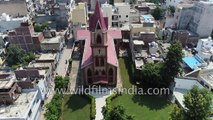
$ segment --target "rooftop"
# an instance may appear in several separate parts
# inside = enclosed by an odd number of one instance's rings
[[[11,118],[9,117],[13,118],[20,117],[18,118],[23,117],[21,118],[25,117],[28,112],[28,110],[33,101],[33,100],[35,96],[38,92],[37,90],[32,90],[30,91],[22,92],[15,102],[13,103],[15,104],[4,106],[0,106],[0,118],[2,119],[7,118]]]
[[[0,89],[8,89],[13,85],[15,81],[12,79],[8,80],[0,80]]]
[[[50,38],[45,38],[43,42],[42,40],[42,43],[48,43],[46,44],[50,43],[48,44],[55,43],[60,43],[61,41],[61,36],[58,36]]]
[[[44,53],[43,55],[42,53],[38,60],[55,60],[56,58],[56,54],[48,53]]]
[[[208,69],[210,70],[201,70],[199,74],[199,75],[205,83],[206,83],[213,88],[213,69]]]
[[[41,67],[46,68],[47,67],[51,67],[51,63],[40,63],[34,62],[30,62],[28,66],[29,67],[40,68]]]

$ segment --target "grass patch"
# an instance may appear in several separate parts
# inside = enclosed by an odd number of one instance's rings
[[[112,100],[111,105],[112,103],[112,107],[119,105],[120,105],[124,106],[128,114],[135,116],[135,120],[168,120],[170,115],[170,113],[173,109],[174,105],[169,102],[165,96],[147,96],[129,95],[126,94],[124,95],[119,96]],[[134,68],[132,62],[127,58],[121,58],[119,59],[119,63],[121,78],[123,83],[123,87],[128,88],[130,88],[133,84],[133,78]]]
[[[130,59],[128,58],[119,58],[119,62],[120,72],[122,80],[123,87],[126,88],[131,88],[133,85],[133,81],[134,67]]]
[[[62,120],[90,120],[90,109],[91,105],[90,103],[90,99],[85,96],[81,95],[65,95],[64,97],[62,111]]]
[[[127,114],[133,115],[135,119],[136,120],[168,120],[170,115],[170,113],[173,109],[174,105],[167,101],[167,98],[163,97],[151,96],[146,96],[128,95],[123,95],[116,97],[112,102],[112,106],[114,106],[121,105],[125,107]]]

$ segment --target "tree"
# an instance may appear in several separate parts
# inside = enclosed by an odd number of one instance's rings
[[[184,115],[184,110],[180,108],[176,105],[175,106],[173,110],[170,115],[170,120],[186,120],[185,116]]]
[[[185,95],[184,96],[184,100],[183,102],[185,106],[184,110],[183,108],[179,108],[176,106],[173,111],[170,115],[170,119],[173,120],[207,120],[210,115],[212,110],[211,105],[212,107],[212,95],[206,88],[200,89],[199,90],[198,86],[194,85],[190,91]]]
[[[157,7],[157,9],[156,7],[152,13],[151,12],[152,16],[156,19],[154,20],[160,20],[161,19],[163,14],[163,10],[159,7]]]
[[[43,32],[44,29],[49,26],[47,22],[45,22],[41,24],[35,24],[34,27],[34,31],[37,32]]]
[[[27,53],[26,53],[24,57],[24,61],[28,63],[35,59],[35,57],[34,53],[30,52],[29,52]]]
[[[184,96],[184,104],[186,108],[186,115],[187,119],[192,120],[206,120],[210,115],[212,108],[211,109],[212,103],[212,96],[210,92],[206,89],[205,88],[201,89],[198,88],[198,86],[193,86],[191,90]]]
[[[174,79],[174,77],[178,75],[178,74],[181,70],[181,66],[183,54],[182,51],[182,47],[180,43],[180,42],[175,40],[171,42],[171,46],[168,48],[168,52],[166,58],[165,57],[165,62],[163,66],[164,67],[163,70],[163,75],[162,73],[163,78],[166,83],[166,86],[170,84]]]
[[[172,13],[172,16],[175,12],[175,7],[173,6],[169,6],[170,13]]]
[[[161,83],[162,78],[161,75],[161,68],[162,64],[158,63],[159,64],[150,63],[149,64],[145,64],[143,69],[142,72],[142,84],[146,85],[146,87],[159,87]]]
[[[24,58],[25,54],[25,51],[22,49],[14,45],[13,45],[9,47],[8,50],[7,55],[8,55],[6,59],[6,61],[9,66],[16,65],[20,64],[25,62],[23,58]]]
[[[126,109],[125,111],[124,107],[119,105],[120,106],[117,106],[113,108],[109,112],[105,112],[104,116],[105,120],[134,120],[133,116],[129,115],[126,114]]]
[[[156,3],[154,4],[159,4],[160,2],[160,0],[144,0],[147,2]]]
[[[56,76],[54,81],[55,83],[55,89],[59,88],[57,89],[66,88],[67,88],[67,86],[69,82],[69,77],[62,78],[64,77],[61,76]]]
[[[114,5],[114,0],[109,0],[109,4]]]

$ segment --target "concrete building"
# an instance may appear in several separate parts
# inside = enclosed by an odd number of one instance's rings
[[[189,23],[192,18],[193,10],[193,4],[185,3],[181,3],[177,5],[174,15],[175,21],[175,25],[177,28],[178,29],[183,30],[187,29]]]
[[[9,14],[2,13],[2,15],[0,17],[0,32],[7,32],[8,30],[12,30],[20,26],[21,22],[27,21],[29,18],[27,17],[23,17],[13,18],[8,15]]]
[[[190,3],[186,4],[185,3],[177,5],[177,8],[175,13],[175,17],[177,21],[176,24],[178,29],[184,30],[186,29],[192,32],[197,33],[198,33],[200,37],[205,37],[210,36],[213,30],[213,24],[211,21],[213,18],[213,1],[200,1],[198,2],[193,3],[195,4]],[[207,23],[209,24],[206,24]]]
[[[184,0],[166,0],[166,5],[167,7],[172,6],[176,7],[178,3],[179,3]]]
[[[57,37],[49,38],[45,38],[44,41],[41,42],[40,47],[41,45],[41,50],[44,51],[61,51],[63,47],[64,41],[64,39],[60,36],[55,36]]]
[[[59,59],[59,53],[53,53],[55,54],[49,53],[43,53],[45,54],[41,54],[41,56],[36,60],[34,60],[38,63],[52,63],[53,67],[53,69],[55,69],[58,63]]]
[[[109,4],[105,3],[106,4],[102,4],[103,13],[104,17],[108,17],[108,26],[111,27],[122,27],[125,23],[129,23],[130,9],[130,5],[127,3],[115,3],[114,6],[113,6]]]
[[[73,32],[73,36],[76,40],[77,34],[77,30],[82,29],[86,29],[87,25],[88,16],[87,9],[87,3],[78,3],[78,5],[73,7],[72,8],[70,12],[70,20],[68,21],[71,21],[71,27],[73,28],[71,28]]]
[[[146,2],[142,2],[142,3],[135,6],[135,10],[136,8],[138,10],[140,14],[151,14],[152,12],[156,7],[157,6],[153,3]]]
[[[0,108],[1,113],[0,114],[0,120],[39,120],[39,117],[42,110],[41,105],[41,100],[40,95],[38,90],[34,89],[22,89],[22,91],[18,98],[15,100],[13,104],[5,105],[1,105]]]
[[[210,90],[213,91],[213,69],[204,69],[206,70],[201,70],[198,75],[198,80],[199,82]]]
[[[78,33],[78,39],[80,43],[84,48],[81,66],[81,70],[83,74],[83,79],[84,85],[94,85],[96,84],[111,85],[115,86],[117,83],[117,77],[118,71],[117,73],[118,62],[117,58],[116,47],[115,46],[119,43],[119,39],[121,39],[121,31],[119,30],[109,30],[107,24],[108,22],[106,17],[103,17],[103,14],[101,10],[99,1],[97,1],[95,10],[94,14],[90,17],[89,22],[89,30],[79,30]]]
[[[185,108],[185,106],[183,102],[184,100],[184,96],[194,85],[199,86],[197,87],[201,89],[204,88],[196,79],[180,78],[175,78],[175,86],[173,90],[173,95],[175,98],[175,99],[180,107]]]
[[[200,39],[198,42],[196,49],[198,53],[196,54],[198,55],[203,59],[206,61],[213,61],[213,41],[211,37],[210,37],[206,39]]]
[[[213,21],[212,23],[213,15],[213,1],[199,1],[201,2],[196,2],[193,9],[193,14],[190,15],[194,15],[193,16],[189,23],[189,30],[195,33],[197,33],[201,36],[199,37],[207,37],[212,34],[213,28]]]
[[[21,23],[20,27],[16,28],[14,29],[16,30],[9,31],[8,35],[8,39],[10,43],[10,44],[18,46],[27,51],[31,51],[30,50],[34,51],[38,51],[40,50],[40,46],[41,40],[42,42],[44,38],[42,33],[38,33],[34,32],[34,29],[32,24],[28,22],[25,22]]]
[[[158,44],[157,43],[153,41],[154,42],[149,43],[149,53],[152,55],[156,55],[158,50]]]

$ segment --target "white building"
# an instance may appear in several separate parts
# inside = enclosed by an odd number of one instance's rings
[[[21,22],[26,21],[30,18],[29,17],[25,17],[13,18],[8,15],[4,13],[2,13],[2,15],[0,17],[0,32],[7,32],[7,30],[13,30],[14,28],[18,28],[19,27]]]
[[[166,5],[167,7],[172,6],[176,7],[178,3],[182,1],[183,0],[166,0]]]
[[[41,97],[38,90],[34,89],[23,89],[21,94],[19,96],[14,103],[15,104],[8,105],[4,105],[0,106],[0,120],[39,120],[39,117],[42,110],[41,105]]]
[[[58,36],[50,38],[46,38],[41,42],[40,47],[41,45],[41,50],[44,51],[59,51],[63,48],[64,40],[62,36]]]
[[[104,17],[108,17],[108,26],[111,27],[121,27],[124,25],[122,24],[129,23],[130,10],[130,6],[129,3],[115,3],[114,6],[113,6],[109,4],[105,3],[106,4],[102,4],[101,8],[102,7]]]
[[[211,37],[206,38],[208,39],[201,39],[198,41],[197,48],[196,49],[198,53],[197,53],[200,57],[206,61],[208,61],[213,60],[213,41]]]
[[[193,79],[179,78],[175,78],[175,86],[173,90],[173,94],[176,100],[181,107],[184,108],[185,106],[183,102],[184,100],[184,95],[195,85],[199,87],[200,89],[204,88],[198,81]]]
[[[199,72],[198,79],[199,81],[210,90],[213,91],[213,69],[204,69],[206,70],[202,70]]]

